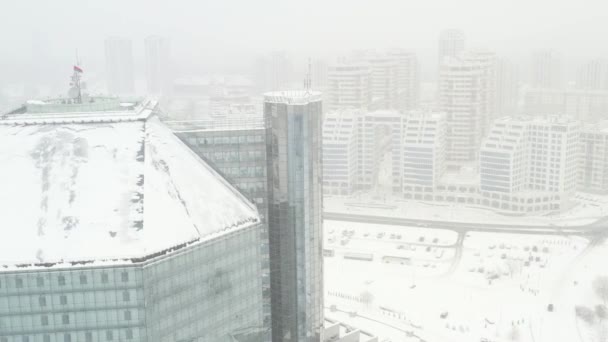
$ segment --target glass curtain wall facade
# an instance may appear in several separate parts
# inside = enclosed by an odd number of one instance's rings
[[[181,129],[174,127],[174,133],[200,157],[221,174],[246,197],[257,206],[259,213],[262,218],[261,241],[260,245],[264,275],[263,279],[264,313],[265,325],[270,336],[270,322],[271,318],[270,297],[269,255],[267,219],[268,213],[268,201],[266,147],[266,129],[260,120],[260,127],[235,127],[223,129],[188,129],[188,123],[182,123]]]
[[[319,93],[305,91],[269,93],[265,94],[264,112],[266,124],[270,127],[267,140],[268,158],[269,213],[268,218],[269,227],[272,300],[272,326],[273,342],[293,341],[321,341],[323,316],[322,307],[322,211],[321,133],[322,129],[322,106]]]
[[[86,262],[67,269],[35,268],[13,271],[0,271],[0,342],[84,342],[113,341],[158,342],[193,341],[266,341],[268,337],[264,322],[263,296],[260,290],[263,271],[260,263],[261,223],[157,257],[130,265],[88,267]]]

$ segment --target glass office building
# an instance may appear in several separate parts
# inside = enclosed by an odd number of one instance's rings
[[[263,116],[250,115],[246,118],[240,117],[228,118],[224,117],[185,121],[168,121],[167,124],[180,139],[193,151],[221,174],[246,197],[255,204],[262,218],[261,241],[260,246],[264,272],[263,284],[264,302],[263,308],[265,324],[269,333],[271,320],[270,297],[269,254],[267,221],[268,207],[266,132],[267,128],[264,123]]]
[[[264,113],[266,122],[269,127],[267,140],[269,197],[268,202],[272,300],[272,329],[273,341],[321,341],[323,317],[322,262],[322,190],[321,153],[322,105],[320,92],[304,91],[273,92],[265,94]]]
[[[264,223],[256,208],[213,169],[194,154],[155,117],[155,101],[116,103],[116,108],[82,111],[45,111],[43,104],[35,103],[35,112],[26,106],[0,118],[0,207],[11,208],[0,215],[0,342],[197,341],[268,341],[268,331],[264,310],[265,296],[263,284],[268,276],[262,251]],[[55,103],[69,107],[69,100]]]

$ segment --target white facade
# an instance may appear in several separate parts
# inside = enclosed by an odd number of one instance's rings
[[[465,47],[465,36],[463,31],[456,29],[446,29],[441,32],[439,36],[438,51],[438,61],[440,65],[446,57],[453,58],[457,57],[464,51]]]
[[[448,126],[447,137],[447,159],[454,166],[459,166],[476,160],[481,140],[488,128],[494,114],[495,100],[495,56],[490,53],[464,53],[457,58],[445,58],[441,64],[439,86],[439,110],[446,113]]]
[[[396,60],[397,64],[397,94],[396,107],[403,112],[410,110],[416,109],[419,107],[420,99],[420,68],[416,54],[410,51],[400,50],[391,50],[387,54]]]
[[[531,69],[530,82],[532,87],[551,88],[560,88],[562,85],[562,79],[561,58],[560,54],[553,50],[538,50],[532,54],[531,63]]]
[[[134,76],[133,61],[132,42],[128,39],[117,37],[106,38],[105,45],[106,73],[108,93],[116,95],[131,95],[135,93]]]
[[[329,112],[325,116],[323,126],[323,192],[329,194],[347,195],[352,193],[356,186],[358,157],[356,127],[358,118],[360,114],[359,110],[349,109]]]
[[[588,125],[583,128],[581,132],[580,143],[580,162],[578,170],[578,189],[581,191],[604,194],[608,193],[608,120],[598,124]]]
[[[370,67],[363,63],[354,63],[342,62],[328,67],[326,91],[324,99],[327,103],[328,110],[335,110],[343,108],[368,109],[371,99],[370,86]]]
[[[524,90],[523,103],[523,114],[534,116],[542,116],[551,115],[568,116],[586,122],[597,122],[606,118],[608,111],[608,90],[582,89],[561,89],[534,88]]]
[[[403,193],[406,198],[412,198],[423,199],[423,194],[427,193],[432,195],[445,171],[446,118],[444,114],[434,113],[419,113],[414,115],[409,115],[404,119],[403,138],[403,149],[402,154],[403,158],[402,181]]]
[[[168,39],[160,36],[149,36],[145,40],[146,76],[148,94],[159,95],[166,93],[170,84],[169,69],[170,43]]]
[[[577,121],[566,118],[552,117],[531,119],[527,118],[518,119],[507,117],[496,121],[481,148],[480,157],[480,184],[481,204],[500,210],[520,212],[531,212],[559,210],[569,206],[577,184],[577,169],[579,165],[579,141],[580,127]]]
[[[608,60],[600,59],[595,59],[586,63],[580,67],[577,73],[577,77],[576,84],[577,88],[582,89],[593,89],[600,90],[598,89],[608,90]]]

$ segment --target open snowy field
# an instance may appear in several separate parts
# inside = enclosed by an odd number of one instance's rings
[[[418,227],[405,227],[334,221],[326,221],[324,225],[325,233],[325,302],[327,316],[358,326],[375,334],[385,341],[532,341],[536,342],[607,341],[600,335],[608,331],[601,301],[592,285],[599,275],[608,275],[604,262],[608,257],[608,247],[601,244],[592,249],[587,239],[570,236],[552,236],[532,234],[504,234],[481,232],[466,233],[461,236],[452,231]]]

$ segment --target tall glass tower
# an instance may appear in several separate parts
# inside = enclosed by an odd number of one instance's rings
[[[322,305],[322,194],[321,147],[322,111],[321,93],[304,90],[296,91],[273,92],[265,94],[264,105],[265,121],[269,128],[267,132],[268,166],[267,170],[269,191],[268,212],[272,314],[272,329],[273,341],[317,342],[321,340],[323,316]]]

